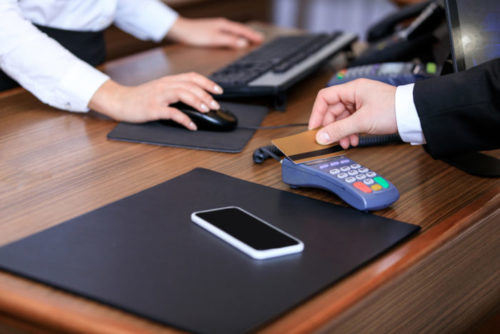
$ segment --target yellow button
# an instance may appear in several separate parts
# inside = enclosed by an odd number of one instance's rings
[[[378,184],[375,184],[371,186],[372,190],[374,191],[378,191],[382,189],[382,186]]]

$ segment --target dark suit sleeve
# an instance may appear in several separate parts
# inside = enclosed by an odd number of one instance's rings
[[[434,158],[442,157],[459,153],[500,148],[500,58],[475,67],[469,70],[440,77],[419,81],[415,85],[413,95],[415,105],[420,119],[423,132],[427,142],[426,149]]]

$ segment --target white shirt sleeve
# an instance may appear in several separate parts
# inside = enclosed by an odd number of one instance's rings
[[[22,17],[16,0],[2,0],[0,4],[0,68],[7,74],[42,101],[54,107],[71,111],[83,112],[88,111],[88,103],[96,91],[109,77],[76,57],[55,41],[40,31],[27,20]]]
[[[178,14],[159,0],[119,0],[118,3],[114,22],[116,26],[140,39],[145,40],[149,39],[157,42],[162,40],[170,29],[178,17]]]
[[[426,141],[421,126],[420,120],[413,99],[413,92],[414,84],[407,84],[409,85],[398,86],[396,90],[395,101],[395,106],[396,118],[399,135],[404,142],[408,142],[414,145],[426,144]]]

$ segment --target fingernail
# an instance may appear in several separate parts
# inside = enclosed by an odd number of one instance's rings
[[[218,94],[222,94],[223,92],[223,90],[220,86],[216,85],[214,87],[214,91]]]
[[[321,144],[329,144],[331,140],[331,139],[328,133],[326,132],[323,132],[319,133],[319,141],[317,141]]]
[[[196,131],[197,129],[196,125],[192,122],[191,121],[188,125],[189,130]]]
[[[236,44],[238,48],[246,48],[248,45],[248,41],[246,39],[240,38],[238,39]]]
[[[202,104],[200,106],[203,111],[209,111],[209,108],[206,106],[208,105]]]
[[[220,109],[220,107],[219,103],[218,103],[214,100],[211,101],[211,107],[212,105],[213,109]]]

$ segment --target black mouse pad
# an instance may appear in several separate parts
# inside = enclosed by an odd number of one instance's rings
[[[241,152],[256,130],[242,128],[238,128],[232,131],[226,132],[208,131],[200,130],[193,132],[183,128],[167,125],[161,122],[151,122],[142,124],[120,123],[107,135],[108,139],[168,146],[233,153]],[[249,105],[224,102],[220,102],[221,106],[236,115],[239,127],[258,127],[267,113],[269,108],[261,106]]]
[[[255,329],[316,294],[417,231],[420,227],[412,225],[251,183],[204,169],[196,169],[188,173],[6,246],[0,248],[0,268],[136,314],[169,325],[190,331],[206,333],[240,333]],[[303,253],[267,260],[255,260],[191,222],[190,215],[194,211],[224,206],[238,206],[302,240],[305,247]]]

